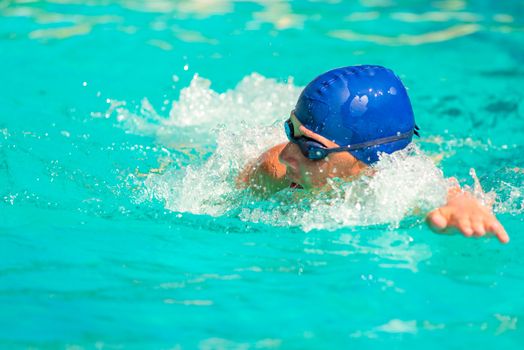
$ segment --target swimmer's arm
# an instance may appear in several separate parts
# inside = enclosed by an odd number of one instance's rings
[[[286,143],[284,143],[273,147],[266,151],[256,159],[248,163],[240,174],[237,179],[237,187],[248,187],[250,188],[259,194],[269,194],[274,193],[284,188],[289,187],[290,181],[285,177],[286,171],[285,165],[280,162],[278,158],[281,151],[285,147]]]
[[[504,228],[494,215],[491,208],[481,203],[470,193],[462,190],[458,184],[448,190],[447,203],[443,206],[432,211],[426,216],[426,222],[433,231],[440,233],[450,233],[459,232],[467,237],[481,237],[487,235],[495,235],[501,243],[505,243],[509,242],[509,237]]]

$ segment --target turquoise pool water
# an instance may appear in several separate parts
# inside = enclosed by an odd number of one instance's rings
[[[0,347],[7,349],[291,349],[474,348],[521,349],[524,342],[524,250],[523,246],[524,170],[524,4],[520,1],[439,1],[426,3],[403,0],[321,1],[184,1],[92,0],[0,1]],[[308,193],[285,191],[263,201],[235,188],[234,179],[246,161],[271,144],[284,140],[281,123],[293,106],[302,86],[328,68],[367,63],[393,68],[408,86],[422,138],[406,153],[381,160],[375,178],[340,185],[337,193],[312,199]],[[497,215],[511,236],[510,245],[502,246],[493,239],[477,240],[431,234],[421,217],[408,215],[416,206],[428,210],[442,201],[445,179],[455,175],[464,186],[479,190],[476,177],[487,196],[495,197]]]

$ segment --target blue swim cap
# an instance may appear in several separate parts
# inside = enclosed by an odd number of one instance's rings
[[[415,130],[415,121],[410,101],[405,88],[399,78],[389,69],[379,66],[364,65],[338,68],[327,72],[317,77],[304,88],[297,102],[294,112],[299,121],[308,129],[342,146],[363,143],[408,132]],[[412,137],[373,146],[349,152],[363,163],[370,164],[377,161],[379,152],[391,153],[404,148],[411,142]]]

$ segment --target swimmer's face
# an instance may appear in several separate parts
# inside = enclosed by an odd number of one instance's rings
[[[304,156],[296,144],[289,142],[280,153],[278,160],[286,166],[286,176],[289,180],[298,184],[305,188],[321,187],[325,185],[328,178],[349,178],[358,174],[366,165],[358,160],[348,152],[331,153],[326,158],[319,160],[311,160]],[[293,125],[294,133],[296,137],[306,136],[320,143],[328,148],[340,147],[337,144],[315,133],[303,126],[292,112],[291,119]]]

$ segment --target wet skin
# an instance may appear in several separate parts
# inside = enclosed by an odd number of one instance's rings
[[[349,180],[369,169],[365,163],[359,161],[348,152],[332,153],[323,160],[313,161],[304,156],[296,144],[289,142],[272,147],[266,151],[255,161],[249,163],[239,177],[239,183],[249,187],[263,195],[269,195],[293,184],[297,184],[307,189],[325,186],[329,178],[338,178]],[[434,210],[427,214],[426,219],[427,224],[436,233],[460,233],[467,237],[480,237],[488,235],[496,236],[501,243],[509,243],[509,237],[503,227],[493,214],[491,209],[481,203],[470,194],[461,190],[458,185],[449,189],[447,203],[443,206]],[[294,128],[296,137],[306,136],[330,148],[339,146],[337,144],[305,128],[292,113],[291,118]]]
[[[298,184],[305,188],[314,188],[323,187],[326,183],[327,179],[336,177],[346,179],[356,176],[362,171],[367,168],[366,164],[362,163],[348,152],[342,152],[332,153],[322,160],[311,160],[305,157],[300,151],[299,147],[295,143],[288,142],[280,152],[278,158],[279,162],[285,166],[286,170],[286,178],[290,181]],[[295,116],[291,113],[291,120],[293,124],[296,137],[304,136],[313,139],[328,148],[334,148],[339,146],[337,144],[309,130],[301,124]]]

